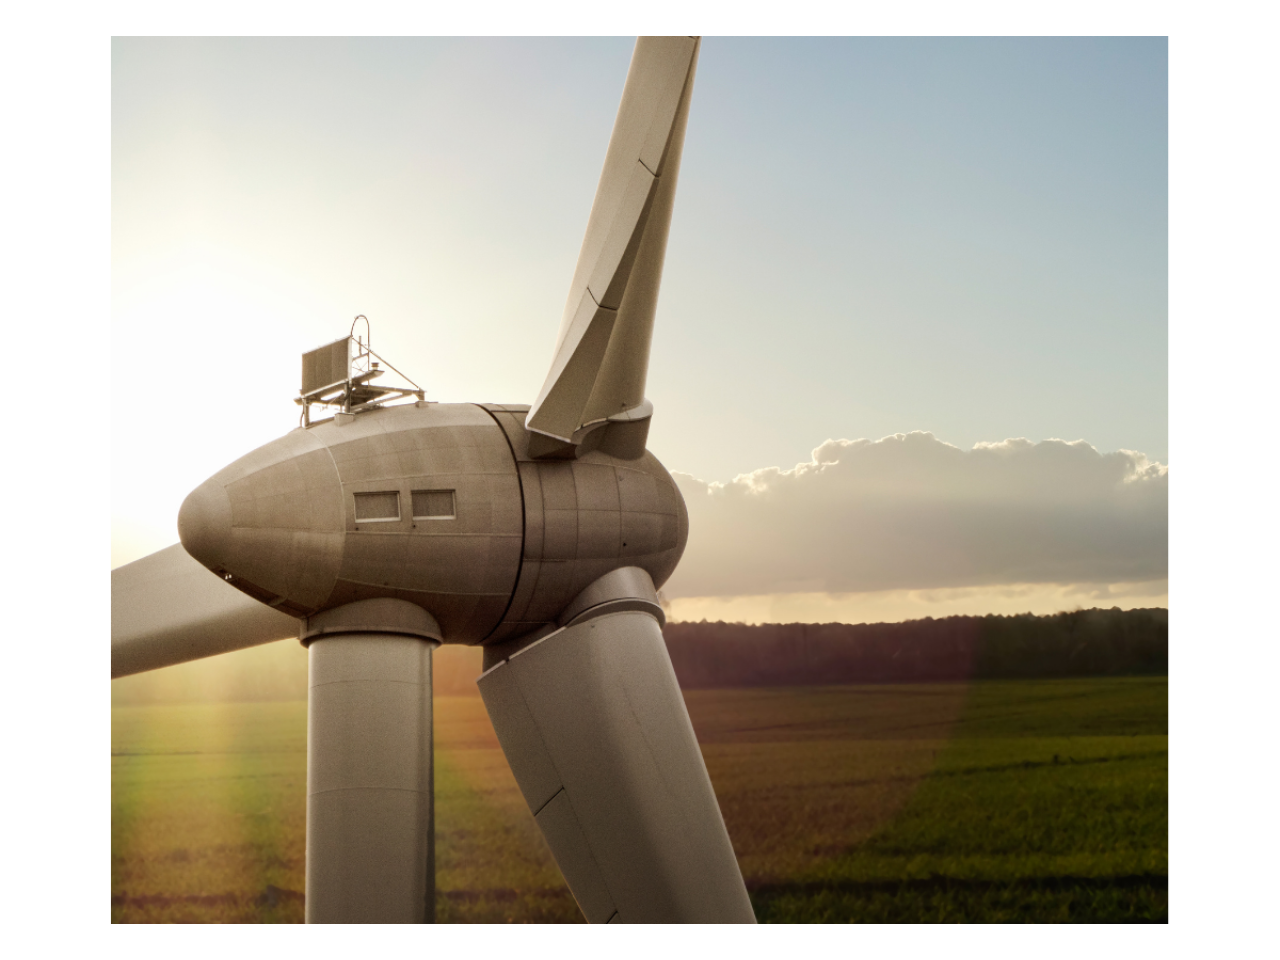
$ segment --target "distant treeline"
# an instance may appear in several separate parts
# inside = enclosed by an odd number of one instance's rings
[[[1075,611],[1046,616],[964,616],[875,624],[792,624],[670,623],[664,629],[665,641],[682,688],[819,685],[827,684],[1162,674],[1168,670],[1168,611],[1164,608],[1128,610],[1113,608]]]
[[[1023,678],[1167,673],[1168,614],[1166,609],[1122,610],[1112,608],[1039,616],[954,617],[868,625],[826,624],[743,625],[718,622],[669,623],[663,631],[679,682],[685,688],[937,681],[976,678]],[[305,700],[307,695],[307,653],[294,639],[112,681],[112,701],[115,707],[153,703]],[[436,696],[478,696],[475,680],[482,671],[481,648],[446,645],[433,654],[433,685]]]

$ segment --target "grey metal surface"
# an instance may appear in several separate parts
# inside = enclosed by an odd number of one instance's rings
[[[741,874],[656,620],[644,612],[609,613],[557,631],[488,670],[479,680],[481,694],[516,780],[585,916],[595,922],[755,922]]]
[[[296,636],[299,620],[254,600],[216,576],[190,556],[179,543],[111,571],[111,644],[112,678],[120,677]]]
[[[365,633],[327,634],[309,643],[309,668],[306,870],[306,922],[311,923],[414,923],[434,920],[434,871],[431,662],[433,642],[406,634]],[[353,624],[368,622],[369,611],[354,603],[351,607],[321,615],[330,629],[339,625],[342,614],[349,608]],[[418,607],[404,612],[411,621],[424,618],[422,629],[429,632],[433,624]]]
[[[333,459],[315,431],[296,430],[245,455],[215,474],[187,497],[178,513],[179,534],[186,551],[220,576],[232,575],[232,584],[263,603],[274,604],[296,616],[303,616],[324,604],[332,592],[343,557],[344,506],[339,478]]]
[[[473,404],[421,404],[362,412],[343,427],[336,420],[293,432],[253,452],[218,472],[189,496],[180,513],[178,530],[190,554],[251,596],[300,617],[362,599],[389,597],[406,600],[433,611],[449,641],[479,642],[493,630],[508,607],[521,561],[523,518],[519,478],[505,434],[484,409]],[[427,518],[413,516],[414,491],[447,491],[453,515]],[[376,509],[378,498],[358,504],[357,497],[381,494],[390,507]]]
[[[299,618],[375,596],[402,599],[431,610],[442,627],[444,643],[502,642],[558,620],[566,604],[592,581],[620,565],[641,567],[659,587],[675,568],[687,540],[687,513],[675,482],[651,453],[623,459],[597,448],[572,460],[536,460],[527,453],[531,435],[523,426],[526,408],[481,407],[469,404],[426,404],[363,412],[344,427],[332,422],[293,432],[224,468],[189,495],[179,515],[179,529],[186,549],[213,572],[253,598]],[[427,507],[428,493],[447,507],[437,516],[415,516],[414,502]]]
[[[587,587],[560,614],[560,625],[567,626],[609,612],[625,610],[637,610],[648,613],[661,626],[665,624],[665,614],[658,600],[652,580],[646,571],[637,567],[620,567],[602,576]]]
[[[651,334],[700,40],[689,37],[640,37],[636,45],[568,298],[549,372],[529,415],[528,428],[564,442],[577,442],[584,428],[643,403]]]
[[[385,598],[376,598],[355,602],[310,616],[300,622],[298,635],[304,646],[325,636],[348,633],[375,633],[415,637],[438,644],[442,641],[442,631],[434,617],[418,606],[401,600]]]
[[[524,427],[525,408],[486,406],[506,433],[519,467],[524,507],[525,535],[518,583],[503,621],[485,642],[500,643],[528,634],[542,625],[558,623],[567,605],[596,579],[623,565],[642,568],[657,588],[667,581],[682,555],[688,536],[688,516],[681,494],[662,464],[649,452],[634,460],[622,460],[597,449],[572,461],[536,460],[528,455],[529,434]]]

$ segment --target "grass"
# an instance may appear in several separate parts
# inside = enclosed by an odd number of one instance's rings
[[[688,691],[686,699],[759,919],[778,922],[1166,920],[1167,916],[1167,681],[1164,677],[815,688]],[[113,712],[112,916],[116,922],[300,922],[305,834],[305,704],[294,702],[117,707]],[[437,919],[441,922],[581,922],[579,913],[523,803],[477,697],[436,697]]]
[[[900,811],[871,834],[785,876],[776,875],[754,885],[753,898],[760,920],[803,922],[1034,921],[1165,921],[1168,913],[1167,680],[1128,677],[1120,680],[997,682],[977,684],[927,775],[916,781]]]
[[[118,708],[112,711],[112,919],[117,922],[301,922],[305,841],[306,703],[207,704]]]

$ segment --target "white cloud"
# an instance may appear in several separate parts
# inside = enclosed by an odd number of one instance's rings
[[[663,592],[672,597],[741,596],[754,594],[920,590],[1028,583],[1095,584],[1159,580],[1167,576],[1168,468],[1132,450],[1103,454],[1084,441],[1012,439],[961,450],[926,433],[914,432],[873,441],[828,440],[814,450],[813,459],[790,470],[763,468],[725,483],[708,483],[680,473],[675,475],[689,508],[691,533],[684,559]]]

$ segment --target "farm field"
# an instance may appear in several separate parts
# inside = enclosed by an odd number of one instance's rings
[[[759,919],[766,922],[1075,921],[1167,921],[1167,677],[1131,678],[686,691],[686,699]],[[306,705],[302,702],[118,706],[112,716],[112,919],[116,922],[301,922],[303,914]],[[441,922],[581,922],[581,918],[513,782],[478,696],[436,696],[437,919]]]

